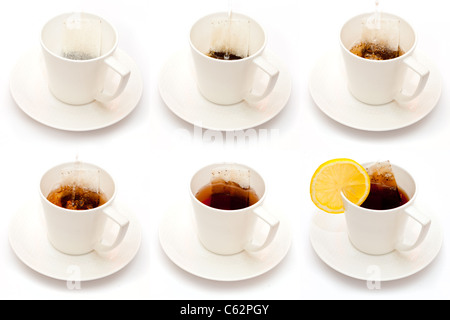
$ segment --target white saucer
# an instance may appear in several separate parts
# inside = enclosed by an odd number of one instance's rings
[[[135,62],[125,53],[121,50],[117,50],[116,54],[131,70],[131,76],[125,91],[116,99],[106,104],[102,104],[96,101],[82,106],[72,106],[64,103],[55,98],[48,89],[46,72],[44,60],[40,48],[35,48],[24,55],[18,62],[11,74],[10,85],[11,95],[21,110],[35,120],[49,127],[67,131],[90,131],[104,128],[113,125],[128,116],[137,106],[142,96],[143,86],[141,74]]]
[[[75,281],[88,281],[100,279],[111,275],[121,270],[125,267],[133,260],[139,249],[141,241],[141,228],[133,214],[129,210],[125,210],[122,206],[118,206],[119,210],[130,220],[130,224],[129,229],[122,244],[118,247],[106,255],[100,255],[94,252],[80,256],[72,256],[63,254],[54,248],[47,239],[45,222],[39,199],[36,201],[31,201],[16,213],[11,223],[9,231],[9,241],[13,250],[21,261],[30,268],[41,274],[54,279],[67,281],[71,280]]]
[[[259,253],[251,254],[244,252],[230,256],[225,256],[217,255],[205,249],[198,239],[195,230],[192,209],[189,202],[182,202],[172,207],[166,213],[160,225],[159,234],[160,242],[163,249],[167,255],[177,266],[186,271],[201,278],[210,280],[227,282],[247,280],[261,275],[273,269],[282,261],[289,251],[291,244],[291,235],[288,223],[279,215],[281,221],[279,231],[273,243]]]
[[[230,106],[223,106],[215,104],[205,99],[200,93],[197,87],[191,59],[190,51],[184,50],[171,57],[162,70],[159,79],[159,89],[161,97],[170,110],[176,115],[187,122],[201,128],[218,131],[233,131],[244,130],[262,125],[277,116],[285,107],[290,97],[292,85],[290,76],[288,71],[280,60],[273,54],[266,51],[265,58],[280,70],[280,76],[277,84],[273,92],[265,99],[255,105],[249,105],[246,101]]]
[[[314,217],[310,227],[310,239],[312,246],[317,254],[328,266],[345,275],[356,279],[368,281],[390,281],[397,280],[411,276],[419,272],[428,266],[437,256],[440,251],[443,240],[443,234],[440,224],[434,216],[431,227],[428,235],[424,242],[416,249],[405,253],[400,253],[396,251],[386,255],[378,256],[373,256],[365,254],[356,249],[351,243],[348,237],[346,229],[346,224],[344,215],[331,215],[326,213],[318,212]]]
[[[431,71],[429,80],[426,87],[420,96],[405,105],[399,105],[396,101],[380,106],[373,106],[365,104],[354,98],[348,90],[346,74],[340,52],[332,51],[319,60],[311,75],[309,87],[311,96],[320,110],[332,119],[348,127],[366,131],[388,131],[400,129],[416,123],[426,117],[437,105],[441,96],[442,86],[442,79],[439,70],[432,61],[423,54],[415,52],[417,59]],[[407,83],[405,88],[414,87],[416,79],[412,71],[408,71],[408,77],[411,83]]]

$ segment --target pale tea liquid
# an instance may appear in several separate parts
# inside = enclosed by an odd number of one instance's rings
[[[399,47],[398,50],[392,50],[383,46],[377,44],[365,43],[359,43],[349,50],[354,54],[362,58],[370,60],[388,60],[397,58],[403,55],[405,53]]]

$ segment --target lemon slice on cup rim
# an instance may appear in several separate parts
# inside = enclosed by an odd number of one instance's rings
[[[365,168],[355,161],[350,159],[341,158],[327,161],[318,168],[311,179],[310,192],[313,203],[320,209],[328,213],[335,214],[339,214],[344,213],[344,206],[341,194],[343,193],[348,200],[358,206],[362,205],[369,195],[371,183],[370,178]]]

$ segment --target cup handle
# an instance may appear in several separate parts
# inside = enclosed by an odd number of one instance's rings
[[[411,95],[406,95],[401,91],[395,98],[395,100],[401,103],[410,101],[414,99],[420,95],[425,88],[429,78],[430,72],[427,68],[420,64],[416,59],[412,57],[408,57],[403,61],[406,65],[409,68],[419,75],[420,79],[415,92]]]
[[[268,225],[270,229],[269,230],[266,238],[263,244],[257,245],[251,242],[245,247],[245,250],[249,252],[257,252],[262,250],[272,243],[278,231],[279,227],[280,221],[271,214],[263,207],[257,207],[253,212],[256,216]]]
[[[114,241],[111,245],[104,245],[101,241],[94,247],[95,251],[100,252],[108,252],[116,248],[123,240],[128,230],[129,224],[129,220],[119,213],[115,208],[110,206],[103,210],[103,214],[105,214],[107,218],[113,221],[120,228]]]
[[[262,94],[256,95],[250,91],[249,95],[244,99],[249,102],[254,103],[260,101],[268,96],[273,90],[278,80],[279,76],[279,70],[276,68],[265,59],[260,56],[254,59],[253,62],[260,69],[264,72],[269,76],[269,80],[265,90]]]
[[[131,71],[117,60],[115,57],[111,56],[104,61],[106,65],[110,68],[120,76],[120,80],[118,86],[113,94],[108,94],[103,91],[97,96],[95,100],[105,103],[111,101],[115,99],[123,92],[127,85],[131,74]]]
[[[410,207],[405,210],[405,212],[407,215],[418,223],[421,227],[420,233],[415,243],[411,245],[408,245],[404,243],[401,243],[396,246],[397,251],[410,251],[418,247],[425,239],[429,231],[431,224],[431,220],[421,212],[417,209],[413,207]]]

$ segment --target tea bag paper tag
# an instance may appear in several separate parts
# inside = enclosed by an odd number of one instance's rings
[[[250,21],[242,19],[222,19],[218,20],[213,20],[211,24],[212,26],[210,45],[210,50],[214,52],[221,52],[235,55],[242,58],[247,58],[249,54]]]
[[[213,183],[216,181],[224,181],[228,183],[232,182],[237,184],[243,189],[250,189],[250,170],[244,169],[240,169],[229,167],[220,167],[212,170],[211,173],[211,182]]]
[[[102,34],[102,22],[100,19],[90,18],[80,12],[72,15],[64,22],[64,26],[62,44],[62,56],[69,59],[76,60],[88,60],[100,57],[101,56]]]

